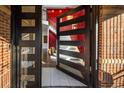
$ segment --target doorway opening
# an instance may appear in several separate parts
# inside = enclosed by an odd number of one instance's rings
[[[42,55],[43,53],[42,57],[43,61],[42,59],[42,87],[88,87],[85,84],[75,79],[70,76],[67,75],[69,74],[66,74],[58,69],[57,70],[58,64],[58,59],[57,61],[58,55],[57,56],[58,49],[57,51],[58,45],[57,47],[58,43],[57,40],[58,42],[57,26],[58,26],[57,23],[57,17],[60,15],[64,14],[64,13],[69,11],[79,6],[42,6],[42,16],[43,14],[42,19],[42,45],[43,43],[42,50]],[[68,47],[69,46],[65,47],[65,49],[72,48],[75,46],[70,46]],[[66,58],[66,59],[69,58],[68,55],[64,55],[62,56]],[[69,35],[67,38],[66,36],[67,41],[69,38],[69,40],[71,39]],[[69,19],[71,19],[70,16],[66,17]]]
[[[123,87],[124,64],[123,57],[123,40],[124,42],[123,35],[124,13],[123,6],[63,6],[51,6],[11,6],[12,22],[11,20],[12,38],[12,81],[12,86],[17,87],[95,87]]]

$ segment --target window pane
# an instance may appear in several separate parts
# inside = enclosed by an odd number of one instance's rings
[[[21,67],[24,68],[32,67],[35,68],[35,61],[21,61]]]
[[[71,30],[82,29],[86,28],[86,22],[84,21],[82,22],[77,23],[64,26],[60,27],[60,32]]]
[[[21,86],[22,87],[26,87],[30,84],[27,83],[34,82],[35,80],[35,71],[34,73],[35,69],[34,71],[35,67],[35,61],[29,61],[34,59],[30,58],[35,56],[32,56],[32,54],[35,54],[35,47],[21,47],[21,84],[20,82]]]
[[[60,41],[84,41],[85,39],[85,35],[84,34],[81,34],[77,35],[72,35],[60,36]]]
[[[33,75],[23,75],[23,77],[21,77],[21,80],[28,81],[34,81],[35,80],[35,76]]]
[[[21,40],[35,40],[35,33],[22,33],[21,36]]]
[[[35,6],[22,6],[22,10],[20,11],[25,12],[33,12],[34,14],[35,10]]]
[[[80,53],[84,53],[85,51],[85,47],[83,46],[74,46],[64,45],[60,45],[60,48],[59,49],[63,50],[76,52]]]
[[[33,82],[35,81],[35,75],[22,75],[21,78],[21,83],[20,83],[22,88],[26,88],[28,86],[26,85],[30,85],[28,83],[32,84],[30,82],[34,83]]]
[[[33,19],[22,19],[21,22],[21,26],[24,27],[32,26],[33,28],[35,25],[35,20]]]
[[[22,47],[21,50],[21,54],[35,54],[35,47]]]
[[[85,66],[85,61],[83,59],[75,57],[69,56],[70,55],[59,54],[61,59],[66,60],[70,62],[71,62]]]

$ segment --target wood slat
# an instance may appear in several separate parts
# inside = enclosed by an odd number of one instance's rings
[[[27,41],[20,41],[19,44],[20,46],[25,47],[35,47],[36,46],[36,42],[35,41],[31,41],[27,40],[29,41],[25,40]]]
[[[60,41],[60,45],[64,45],[75,46],[84,45],[83,41]]]
[[[38,16],[37,15],[36,13],[21,13],[20,15],[19,13],[19,18],[22,19],[34,19]]]
[[[67,55],[78,58],[83,58],[85,56],[81,53],[71,51],[61,50],[60,48],[59,53],[62,54]]]
[[[83,66],[77,63],[72,62],[67,60],[65,60],[61,58],[59,58],[59,62],[71,67],[80,71],[84,71],[85,74],[85,70]]]
[[[73,35],[84,34],[86,31],[85,27],[84,29],[76,29],[65,31],[59,33],[60,36],[71,35]]]
[[[18,29],[20,33],[33,33],[37,32],[37,31],[36,27],[22,27]]]

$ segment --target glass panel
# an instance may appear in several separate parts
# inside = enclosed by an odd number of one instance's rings
[[[35,47],[22,47],[21,50],[21,84],[20,82],[22,88],[23,87],[28,87],[26,86],[30,84],[27,84],[31,81],[35,81],[35,72],[34,74],[35,65],[35,61],[29,61],[29,57],[30,58],[32,54],[35,54]],[[34,75],[32,75],[33,73]]]
[[[35,76],[33,75],[23,75],[23,77],[21,77],[21,80],[26,81],[35,81]]]
[[[24,27],[32,26],[33,28],[35,25],[35,20],[33,19],[22,19],[21,22],[21,26]]]
[[[30,67],[35,68],[35,62],[33,61],[21,61],[21,68],[29,68]]]
[[[70,55],[59,54],[61,59],[69,61],[75,63],[85,66],[85,63],[83,59],[75,57],[69,56]]]
[[[84,41],[85,39],[85,35],[81,34],[77,35],[70,35],[64,36],[60,36],[60,41]]]
[[[25,12],[33,12],[34,14],[35,10],[35,6],[22,6],[22,10],[20,11]]]
[[[72,46],[64,45],[60,45],[60,49],[63,50],[76,52],[80,53],[84,53],[85,51],[85,47],[81,46]]]
[[[35,47],[22,47],[21,50],[21,54],[35,54]]]
[[[21,36],[21,40],[35,40],[35,33],[22,33]]]
[[[71,30],[82,29],[86,28],[86,22],[84,21],[82,22],[77,23],[64,26],[60,27],[60,32]]]
[[[35,75],[22,75],[21,78],[21,86],[22,88],[26,88],[28,86],[26,85],[30,85],[27,83],[31,82],[35,82]]]
[[[86,12],[84,8],[83,10],[81,10],[75,13],[64,17],[60,19],[60,22],[62,22],[73,19],[77,18],[81,16],[85,16],[85,12]]]

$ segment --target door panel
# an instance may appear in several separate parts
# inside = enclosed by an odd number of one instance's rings
[[[90,85],[90,6],[80,6],[67,12],[57,17],[57,48],[58,46],[57,55],[57,63],[58,61],[57,67],[63,71],[67,73],[77,79],[84,83],[88,86]]]
[[[15,24],[15,34],[16,39],[15,46],[17,50],[17,58],[16,56],[17,64],[17,68],[18,68],[16,73],[17,82],[16,82],[17,87],[30,87],[32,88],[37,87],[41,87],[41,35],[41,6],[12,6],[13,8],[14,18],[11,20],[14,20]]]

